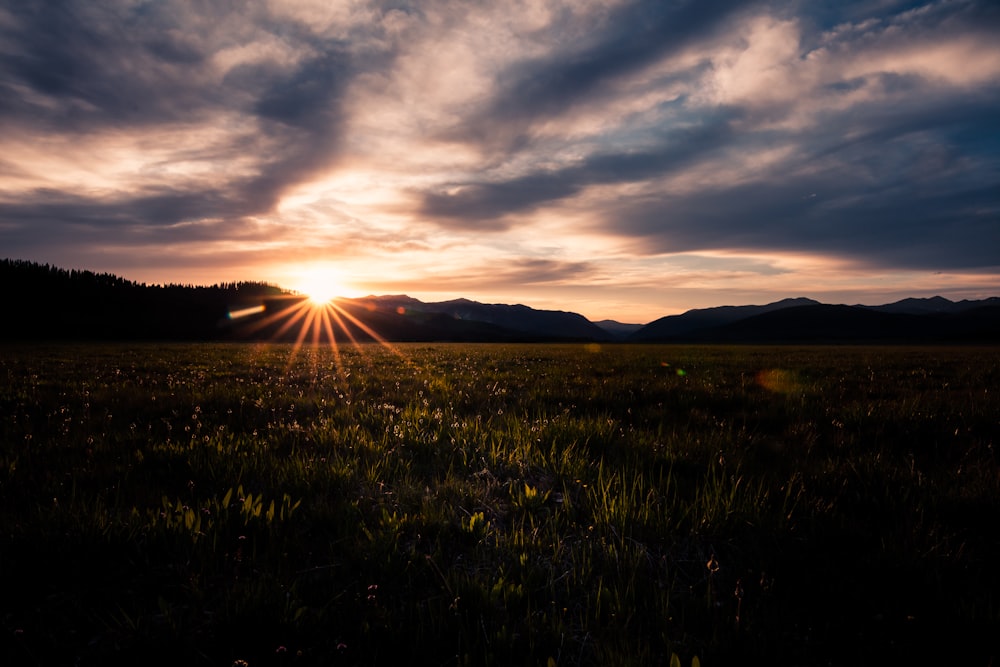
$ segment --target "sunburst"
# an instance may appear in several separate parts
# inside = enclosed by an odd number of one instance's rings
[[[261,306],[230,313],[230,317],[257,315],[240,329],[244,335],[253,335],[269,330],[268,338],[278,341],[294,338],[289,363],[289,368],[300,350],[306,344],[316,347],[328,344],[333,353],[338,373],[343,372],[340,350],[342,345],[349,344],[363,352],[362,342],[371,340],[405,359],[403,353],[350,310],[358,311],[358,307],[342,297],[344,281],[340,274],[334,270],[325,267],[312,269],[300,273],[292,294],[272,300]]]
[[[337,270],[326,266],[313,267],[302,272],[293,288],[297,292],[304,295],[315,305],[323,305],[328,303],[339,296],[343,296],[345,292],[343,278]]]

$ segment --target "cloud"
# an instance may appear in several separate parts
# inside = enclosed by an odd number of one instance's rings
[[[163,16],[143,16],[145,9],[106,4],[65,1],[54,3],[28,1],[9,7],[2,25],[2,37],[9,57],[4,59],[2,84],[9,94],[0,112],[6,121],[12,118],[35,127],[74,132],[88,131],[100,126],[149,126],[186,116],[212,103],[214,95],[199,76],[205,53],[168,22],[158,22]]]
[[[803,33],[808,20],[783,18],[765,11],[728,24],[733,31],[721,43],[715,34],[703,56],[712,65],[659,115],[667,128],[644,131],[644,149],[606,150],[614,129],[582,147],[596,148],[568,164],[477,181],[448,183],[423,195],[421,213],[441,224],[510,231],[561,209],[597,205],[592,217],[606,234],[634,238],[633,250],[646,254],[725,249],[814,251],[907,267],[967,268],[997,265],[1000,202],[995,185],[1000,174],[995,141],[988,129],[1000,99],[1000,49],[978,25],[996,20],[996,13],[973,3],[934,3],[875,21],[845,24],[811,38]],[[579,77],[561,56],[517,86],[501,88],[491,109],[500,123],[562,111],[546,105],[587,96],[602,80],[601,70]],[[619,77],[630,65],[673,58],[672,48],[644,49],[642,38],[628,57],[616,58],[615,39],[602,43],[609,66]],[[532,153],[531,145],[512,146],[513,154]],[[976,53],[972,66],[962,67],[959,60]],[[521,111],[513,112],[514,100],[524,103]],[[805,51],[811,41],[823,46]]]
[[[500,141],[500,149],[516,149],[530,142],[533,126],[570,113],[576,106],[590,104],[613,93],[613,83],[674,54],[692,43],[710,36],[723,26],[731,15],[756,3],[745,0],[691,0],[669,3],[652,0],[638,0],[617,6],[605,16],[587,17],[594,32],[567,43],[556,42],[556,48],[532,58],[516,59],[496,74],[496,83],[489,99],[481,109],[471,113],[445,136],[452,139],[477,142],[485,138],[488,145]]]
[[[124,217],[156,224],[265,213],[272,209],[286,190],[336,161],[343,128],[342,99],[356,68],[352,56],[340,43],[320,40],[299,25],[267,24],[260,8],[238,13],[196,13],[184,3],[95,3],[66,1],[52,7],[47,3],[19,3],[3,20],[3,39],[12,55],[0,69],[0,81],[9,102],[0,107],[0,122],[39,134],[92,138],[96,135],[146,133],[151,137],[174,126],[178,142],[163,160],[202,162],[212,176],[177,192],[178,173],[157,184],[121,179],[117,198],[103,197],[71,214],[62,203],[40,205],[34,219],[88,217],[92,212],[107,214],[109,225]],[[199,144],[184,140],[183,129],[199,135],[214,123],[220,123],[213,151],[193,158]],[[253,154],[253,172],[233,178],[226,167]]]
[[[140,257],[166,248],[181,267],[206,267],[212,255],[234,266],[267,266],[332,257],[367,278],[473,289],[485,276],[506,290],[610,288],[616,283],[650,291],[660,278],[681,285],[765,285],[825,284],[831,263],[862,276],[950,270],[978,285],[1000,271],[994,248],[1000,247],[1000,147],[995,116],[1000,104],[1000,7],[984,0],[805,2],[798,0],[512,0],[508,3],[251,0],[234,5],[122,0],[29,0],[0,7],[0,247],[23,258],[107,257],[93,268],[114,271],[131,249]]]
[[[646,150],[620,153],[593,154],[568,167],[523,175],[506,181],[446,185],[444,189],[424,194],[422,213],[436,220],[457,220],[459,224],[478,221],[501,225],[508,214],[532,210],[546,203],[574,196],[589,185],[643,181],[683,167],[692,160],[722,145],[730,133],[728,118],[708,119],[698,126],[676,130],[660,145]]]
[[[519,289],[530,290],[537,287],[551,287],[555,285],[576,285],[590,282],[601,277],[599,269],[590,263],[526,257],[519,257],[500,254],[495,258],[482,257],[473,265],[456,265],[446,273],[430,271],[420,276],[419,287],[420,292],[439,293],[460,293],[472,290],[482,292],[485,285],[487,290],[504,290]],[[377,289],[391,291],[394,284],[390,281],[381,282],[377,279],[367,282]]]

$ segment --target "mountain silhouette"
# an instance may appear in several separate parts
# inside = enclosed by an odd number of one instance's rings
[[[432,313],[446,315],[458,322],[478,322],[493,325],[501,329],[525,335],[566,340],[610,340],[614,336],[577,313],[534,309],[524,305],[486,304],[462,298],[441,302],[426,303],[404,295],[391,296],[371,296],[360,299],[340,301],[345,302],[352,301],[380,309],[406,313]]]
[[[624,340],[639,330],[645,325],[624,323],[617,321],[608,319],[594,322],[594,324],[602,329],[615,340]]]
[[[287,296],[265,300],[263,311],[233,325],[230,335],[237,339],[288,341],[357,342],[385,341],[402,342],[516,342],[590,340],[555,330],[543,331],[531,319],[531,313],[525,313],[526,328],[517,328],[517,321],[507,327],[488,321],[457,317],[447,312],[437,312],[417,300],[402,296],[333,300],[329,305],[301,318],[301,323],[286,326],[302,309],[306,302],[302,297]],[[534,311],[544,319],[547,311]]]
[[[643,326],[606,320],[594,324],[578,313],[535,309],[525,305],[489,304],[463,299],[426,303],[403,294],[336,300],[324,308],[311,307],[302,296],[263,282],[222,283],[210,286],[148,285],[105,273],[63,269],[21,260],[0,260],[0,284],[3,290],[1,340],[155,340],[166,341],[257,340],[304,342],[356,341],[525,342],[578,341],[592,342],[815,343],[875,342],[880,343],[1000,343],[1000,298],[954,302],[939,296],[925,299],[911,298],[880,306],[826,305],[805,297],[790,298],[763,305],[729,306],[693,310],[655,320]]]
[[[993,300],[987,300],[985,305],[974,305],[951,312],[936,311],[920,314],[855,306],[818,304],[778,307],[724,323],[657,337],[651,335],[641,339],[634,335],[631,340],[666,342],[740,343],[889,343],[1000,342],[1000,305],[990,305]],[[643,334],[648,327],[636,333]]]
[[[940,296],[926,298],[908,298],[889,304],[878,306],[856,306],[858,307],[882,312],[918,315],[934,314],[957,313],[984,306],[1000,306],[1000,298],[994,297],[988,299],[976,301],[965,300],[954,302]]]
[[[726,306],[712,308],[691,310],[679,315],[667,316],[651,322],[631,335],[629,341],[650,341],[667,340],[694,334],[699,331],[721,326],[767,312],[806,305],[818,305],[819,302],[806,298],[789,298],[766,305]]]

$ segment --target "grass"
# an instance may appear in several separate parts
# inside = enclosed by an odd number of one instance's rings
[[[1000,468],[996,448],[1000,425],[1000,350],[960,348],[409,345],[299,349],[278,345],[157,345],[7,346],[0,351],[0,663],[7,665],[99,665],[124,660],[137,664],[362,665],[555,665],[714,664],[873,664],[914,659],[985,664],[997,657],[993,638],[1000,627]]]

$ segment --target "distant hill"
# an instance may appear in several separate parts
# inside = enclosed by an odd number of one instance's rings
[[[0,340],[224,340],[341,341],[507,342],[592,341],[726,343],[915,342],[1000,343],[1000,298],[954,302],[939,296],[926,299],[907,299],[881,306],[826,305],[807,298],[790,298],[768,304],[698,309],[657,319],[644,326],[606,320],[595,323],[576,313],[535,309],[525,305],[487,304],[464,299],[427,303],[403,294],[337,300],[331,309],[310,309],[304,298],[274,285],[257,282],[224,283],[210,286],[142,284],[116,276],[7,259],[0,261],[0,287],[2,291]]]
[[[774,342],[975,342],[1000,341],[1000,306],[985,306],[953,312],[922,314],[888,312],[842,305],[817,305],[780,310],[753,317],[704,333],[705,341]]]
[[[534,309],[524,305],[486,304],[464,299],[426,303],[404,295],[390,296],[373,296],[352,300],[375,308],[398,312],[401,308],[404,313],[434,313],[447,315],[459,322],[478,322],[493,325],[505,330],[531,336],[569,340],[609,340],[614,336],[577,313]]]
[[[613,320],[602,320],[593,323],[602,329],[616,340],[624,340],[639,330],[643,328],[643,324],[635,324],[623,323]]]
[[[446,314],[394,307],[368,299],[339,299],[332,302],[334,306],[328,309],[313,310],[307,307],[302,297],[265,299],[263,312],[249,316],[233,324],[230,335],[234,339],[293,342],[299,340],[329,342],[331,333],[334,341],[343,343],[381,341],[406,342],[517,342],[538,338],[485,322],[457,320]]]
[[[771,343],[828,343],[859,342],[892,343],[1000,342],[1000,305],[995,298],[979,302],[967,302],[959,309],[943,309],[919,312],[906,312],[907,308],[886,310],[862,306],[812,304],[771,308],[751,315],[713,326],[708,326],[659,337],[649,336],[640,340],[666,342],[739,343],[744,342]],[[787,300],[770,306],[787,304]],[[646,327],[637,334],[648,333]],[[634,335],[631,340],[641,339]]]
[[[788,298],[783,300],[765,305],[727,306],[690,310],[682,314],[667,316],[651,322],[632,334],[628,339],[635,342],[668,340],[691,335],[702,330],[706,330],[772,311],[806,305],[818,305],[819,302],[806,298]]]
[[[1000,306],[1000,298],[994,297],[988,299],[975,301],[965,300],[954,302],[940,296],[926,298],[907,298],[897,302],[879,306],[858,306],[858,307],[882,312],[921,315],[932,314],[957,313],[984,306]]]
[[[0,328],[0,339],[11,340],[324,340],[357,340],[486,342],[575,341],[611,340],[612,336],[577,313],[533,309],[524,305],[484,304],[464,299],[428,304],[404,295],[340,299],[326,317],[317,317],[304,306],[305,299],[273,285],[262,283],[234,283],[209,286],[140,284],[109,274],[64,269],[18,260],[0,260],[0,286],[4,294],[5,325]]]

